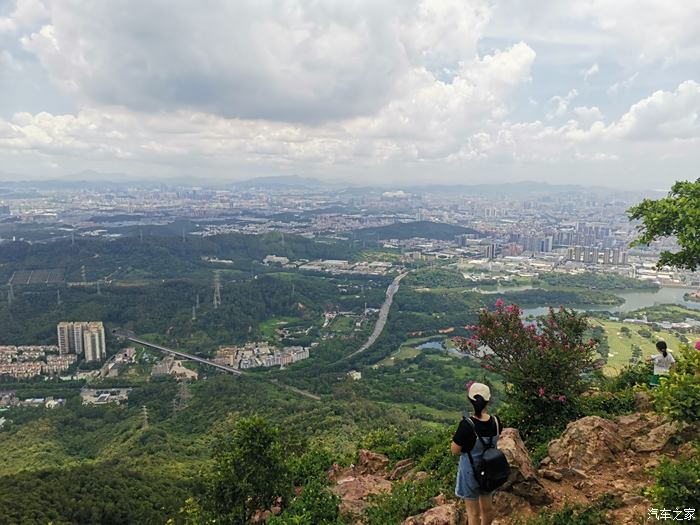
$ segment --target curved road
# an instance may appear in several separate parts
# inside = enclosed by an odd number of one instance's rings
[[[395,278],[387,289],[386,298],[380,309],[379,316],[372,333],[368,339],[359,349],[343,358],[344,359],[349,359],[367,350],[378,338],[381,334],[387,322],[389,312],[392,305],[395,294],[398,292],[401,280],[409,273],[407,272],[400,274]]]

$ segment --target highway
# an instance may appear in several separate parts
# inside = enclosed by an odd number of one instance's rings
[[[207,359],[183,352],[152,343],[136,337],[131,336],[127,336],[127,339],[139,345],[145,346],[181,357],[187,359],[202,363],[236,375],[243,375],[243,372],[232,367],[213,362]]]
[[[387,321],[389,312],[391,308],[395,294],[398,292],[400,286],[400,282],[407,274],[407,272],[400,274],[395,278],[387,289],[386,298],[379,311],[379,316],[372,333],[364,344],[359,349],[343,358],[345,359],[349,359],[365,351],[374,344],[383,331]]]
[[[122,337],[134,343],[183,358],[195,361],[221,370],[239,376],[243,376],[252,377],[258,379],[262,379],[252,374],[246,373],[238,369],[225,365],[219,364],[207,359],[184,352],[166,347],[138,338],[131,332],[121,329],[117,329],[112,332],[119,337]],[[321,397],[304,390],[288,385],[281,383],[275,379],[263,379],[264,380],[278,387],[289,391],[295,394],[303,396],[316,401],[320,401]]]

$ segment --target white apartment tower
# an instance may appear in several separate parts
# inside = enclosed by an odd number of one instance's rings
[[[105,359],[106,355],[105,334],[103,324],[102,322],[92,322],[87,324],[83,332],[83,344],[85,355],[85,359],[87,362],[96,361],[101,361]]]
[[[59,350],[61,354],[74,353],[79,355],[84,353],[86,361],[102,361],[106,356],[106,349],[104,327],[102,322],[63,322],[58,324],[57,328],[58,342]]]

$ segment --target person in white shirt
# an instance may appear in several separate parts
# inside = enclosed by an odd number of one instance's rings
[[[661,340],[656,343],[656,348],[659,353],[648,358],[648,360],[653,361],[654,365],[652,379],[651,377],[650,385],[655,386],[659,386],[661,376],[668,376],[672,366],[675,362],[674,358],[668,350],[666,342]]]

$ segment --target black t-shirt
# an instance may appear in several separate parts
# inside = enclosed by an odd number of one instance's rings
[[[481,421],[472,417],[470,418],[474,424],[474,428],[464,419],[461,420],[457,429],[453,437],[453,442],[461,447],[463,453],[471,451],[475,444],[477,437],[474,430],[481,437],[485,439],[497,435],[496,419],[498,419],[498,429],[501,430],[503,428],[500,420],[495,416],[490,416],[489,421]]]

